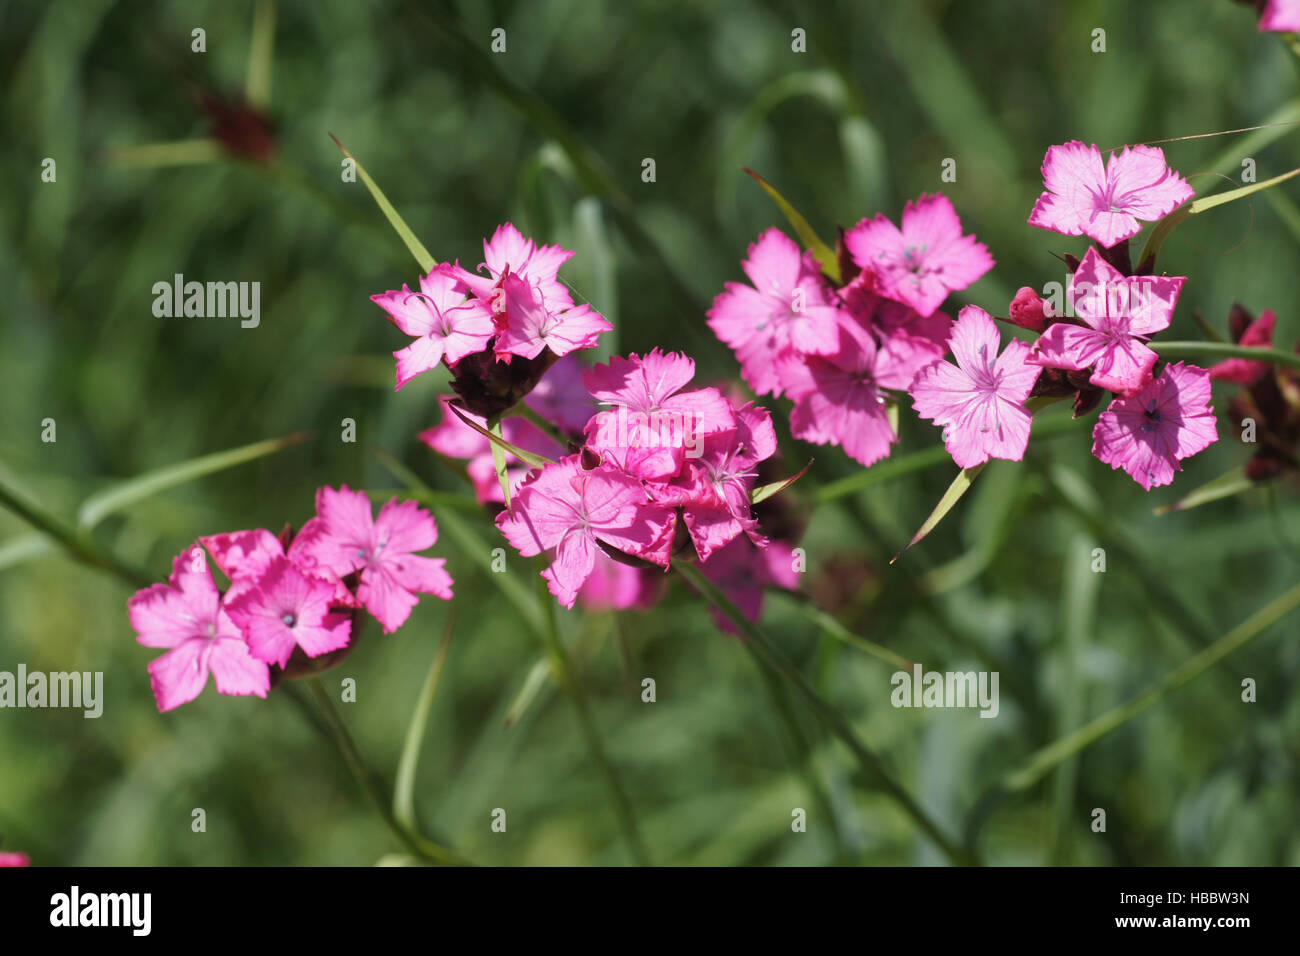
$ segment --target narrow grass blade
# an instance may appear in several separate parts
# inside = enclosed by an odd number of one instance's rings
[[[393,800],[393,815],[402,825],[411,830],[417,830],[414,811],[414,789],[420,753],[430,713],[447,654],[454,627],[455,611],[450,610],[440,643],[409,722],[395,777]]]
[[[78,516],[78,526],[83,529],[91,529],[109,515],[161,492],[210,474],[272,454],[312,438],[311,432],[301,432],[275,439],[271,439],[208,455],[149,471],[91,495],[82,503]]]
[[[754,488],[750,494],[752,504],[757,504],[793,485],[797,481],[807,472],[816,459],[812,459],[798,472],[789,478]]]
[[[1255,483],[1245,476],[1244,466],[1239,466],[1198,488],[1172,504],[1160,506],[1154,509],[1154,514],[1161,515],[1187,510],[1228,497],[1234,496],[1255,487]]]
[[[354,162],[358,174],[391,225],[413,256],[422,271],[427,274],[436,266],[437,262],[420,241],[362,165],[331,132],[331,138],[346,157]]]
[[[543,456],[521,449],[508,442],[502,437],[499,422],[491,428],[485,428],[461,412],[457,406],[449,403],[447,406],[463,423],[489,440],[495,449],[499,449],[512,455],[532,467],[543,467],[548,464],[555,464],[552,460]],[[499,478],[504,468],[503,463],[498,470]]]
[[[969,489],[978,475],[984,469],[985,463],[965,470],[959,473],[943,496],[938,504],[907,545],[889,562],[892,566],[903,554],[930,534]]]
[[[772,185],[761,176],[745,166],[744,171],[760,185],[783,213],[806,247],[813,252],[827,277],[837,284],[840,280],[840,268],[838,258],[832,248],[820,238],[804,216]]]

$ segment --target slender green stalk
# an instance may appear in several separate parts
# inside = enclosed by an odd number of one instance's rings
[[[970,864],[978,862],[973,856],[949,839],[916,801],[889,773],[880,757],[861,742],[844,716],[824,701],[804,676],[769,637],[743,614],[735,604],[693,564],[675,563],[672,567],[738,628],[749,642],[747,646],[795,688],[831,732],[849,748],[871,781],[892,798],[954,864]]]
[[[1185,341],[1154,341],[1149,343],[1151,348],[1164,358],[1242,358],[1296,368],[1300,368],[1300,354],[1273,349],[1244,346],[1213,342]]]
[[[1023,768],[1007,776],[1000,788],[1006,792],[1021,791],[1031,786],[1053,767],[1122,726],[1171,692],[1180,688],[1241,647],[1300,606],[1300,584],[1297,584],[1233,628],[1212,644],[1186,661],[1154,686],[1131,700],[1108,711],[1081,728],[1037,752]]]
[[[543,631],[547,652],[550,657],[557,681],[573,703],[588,751],[601,772],[614,803],[621,831],[629,852],[638,865],[650,866],[649,857],[641,837],[631,802],[615,769],[606,756],[601,738],[573,660],[560,638],[554,610],[554,601],[546,587],[544,579],[538,577],[538,593],[545,624]]]
[[[430,713],[446,659],[454,626],[455,613],[453,609],[448,615],[443,634],[431,668],[423,686],[408,727],[394,782],[393,815],[406,829],[415,830],[414,791],[420,753]]]
[[[319,678],[311,676],[306,682],[324,718],[324,725],[348,768],[365,795],[397,839],[419,859],[443,865],[466,865],[466,861],[453,852],[431,841],[401,824],[394,816],[382,792],[382,786],[366,765],[360,751]],[[299,700],[295,693],[290,695]]]
[[[154,582],[153,577],[142,570],[128,565],[109,552],[103,549],[87,534],[78,533],[74,528],[35,505],[13,491],[0,484],[0,504],[5,507],[64,547],[72,557],[88,565],[110,572],[127,584],[136,588],[147,587]]]
[[[824,632],[834,638],[902,670],[912,671],[913,662],[894,651],[860,636],[850,631],[834,617],[806,600],[800,600],[799,604],[800,610]],[[802,597],[796,593],[795,598]]]

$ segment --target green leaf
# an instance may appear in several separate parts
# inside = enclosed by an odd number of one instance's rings
[[[272,454],[312,438],[311,432],[300,432],[288,436],[263,441],[152,470],[91,495],[82,503],[78,516],[78,526],[83,530],[92,528],[109,515],[163,491],[216,472]]]
[[[1154,514],[1161,515],[1188,510],[1218,500],[1236,495],[1255,487],[1255,483],[1245,476],[1244,466],[1238,466],[1208,483],[1198,488],[1172,504],[1161,506],[1154,509]]]
[[[444,665],[453,631],[455,614],[454,609],[449,611],[442,638],[414,709],[406,733],[403,748],[395,776],[393,800],[393,816],[404,826],[411,830],[416,830],[414,807],[414,789],[421,747],[430,712]]]
[[[265,110],[270,105],[270,97],[277,7],[276,0],[257,0],[254,11],[245,93],[249,104],[260,110]]]
[[[550,658],[544,655],[538,659],[530,669],[519,691],[508,708],[504,721],[504,727],[508,729],[514,726],[532,704],[543,687],[547,686],[549,680],[553,681],[554,674]]]
[[[789,478],[754,488],[750,495],[752,504],[757,504],[786,489],[802,477],[809,469],[815,459],[811,459],[800,471]]]
[[[331,138],[347,158],[352,160],[360,177],[391,225],[413,256],[422,271],[427,275],[438,263],[427,250],[361,164],[331,132]]]
[[[783,213],[806,247],[813,252],[827,277],[835,284],[839,284],[841,277],[838,258],[832,248],[819,237],[803,215],[774,187],[758,174],[747,167],[742,167],[765,191]]]
[[[904,553],[931,533],[971,486],[975,479],[988,463],[984,463],[971,468],[965,469],[959,473],[943,496],[938,504],[907,545],[889,562],[892,566]]]
[[[1263,181],[1242,186],[1228,191],[1197,199],[1176,209],[1157,223],[1144,246],[1138,260],[1141,265],[1156,256],[1170,233],[1191,215],[1198,214],[1267,189],[1300,175],[1300,167]]]
[[[494,449],[499,449],[509,453],[520,460],[533,467],[543,467],[554,462],[548,458],[519,448],[508,442],[501,436],[499,423],[493,426],[493,429],[485,428],[467,416],[454,404],[448,403],[447,407],[451,409],[462,422],[480,434],[489,439]],[[502,477],[504,470],[504,463],[498,463],[498,477]]]
[[[1163,358],[1241,358],[1291,367],[1300,368],[1300,354],[1273,349],[1216,342],[1184,341],[1157,341],[1149,342],[1149,346]]]
[[[54,542],[44,534],[31,533],[16,536],[0,544],[0,570],[23,563],[28,560],[56,552]]]

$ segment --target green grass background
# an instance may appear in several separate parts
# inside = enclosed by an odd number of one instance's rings
[[[318,440],[159,494],[103,521],[96,542],[162,579],[174,554],[199,534],[306,520],[317,485],[397,488],[372,449],[389,449],[435,488],[463,494],[466,487],[414,438],[436,420],[437,374],[393,394],[391,352],[405,341],[366,297],[416,278],[415,266],[359,183],[343,183],[331,130],[363,161],[436,258],[478,263],[480,239],[503,221],[578,251],[564,276],[616,324],[615,350],[687,349],[705,382],[737,377],[733,358],[704,327],[704,313],[756,235],[781,217],[740,168],[754,167],[786,193],[824,236],[880,210],[896,219],[905,200],[942,187],[999,265],[952,301],[1003,313],[1016,287],[1066,279],[1058,254],[1086,246],[1027,226],[1046,146],[1074,138],[1107,147],[1261,124],[1300,104],[1299,59],[1235,2],[771,2],[281,3],[271,89],[280,152],[270,169],[231,161],[159,169],[108,164],[111,148],[206,136],[194,89],[240,90],[249,59],[252,3],[7,2],[0,4],[4,191],[0,191],[0,479],[70,520],[87,494],[154,467],[308,428]],[[1221,419],[1222,442],[1190,461],[1173,487],[1149,493],[1090,457],[1087,429],[1031,445],[1025,463],[995,463],[934,536],[892,568],[887,565],[954,476],[949,462],[814,509],[805,538],[810,592],[853,581],[838,615],[847,627],[933,669],[1000,669],[1001,716],[890,707],[890,666],[820,634],[791,597],[770,596],[764,624],[943,827],[959,835],[987,789],[1044,744],[1145,688],[1296,581],[1300,526],[1294,483],[1279,485],[1275,510],[1262,491],[1159,519],[1151,511],[1242,462],[1249,451]],[[125,612],[126,584],[53,554],[25,557],[27,526],[0,510],[0,669],[104,671],[106,708],[97,722],[72,711],[0,711],[0,836],[40,864],[370,864],[400,851],[328,745],[281,692],[263,701],[214,694],[160,717]],[[936,863],[943,859],[802,710],[799,715],[831,810],[821,808],[782,746],[784,730],[743,647],[715,630],[704,605],[678,582],[651,614],[560,615],[612,760],[623,777],[654,862],[695,864]],[[986,816],[978,846],[991,863],[1296,864],[1300,653],[1293,617]],[[537,638],[479,562],[498,544],[485,517],[468,516],[482,547],[439,541],[457,583],[455,632],[419,763],[415,808],[426,831],[480,863],[626,863],[613,811],[566,700],[548,684],[513,727],[502,720],[541,654]],[[1161,268],[1189,277],[1169,338],[1200,339],[1193,309],[1221,328],[1231,302],[1277,310],[1280,348],[1296,342],[1300,220],[1291,183],[1183,226],[1165,247]],[[354,677],[359,700],[339,707],[371,765],[389,780],[449,606],[428,598],[396,636],[369,635],[325,686]],[[1184,174],[1240,174],[1243,157],[1255,158],[1260,180],[1300,165],[1300,133],[1276,131],[1168,144],[1169,161]],[[262,326],[242,330],[235,319],[155,319],[151,286],[180,272],[190,279],[261,282]],[[798,449],[817,463],[791,497],[809,509],[815,486],[859,470],[836,449]],[[906,413],[899,456],[935,445],[938,432]],[[809,833],[790,832],[793,807],[809,809]],[[656,678],[658,702],[641,703],[639,681]],[[1258,703],[1240,702],[1242,678],[1258,681]],[[1093,547],[1107,548],[1106,574],[1089,571]],[[42,158],[57,159],[57,183],[40,182]],[[807,54],[791,52],[791,29],[807,30]],[[493,28],[507,30],[507,52],[488,51]],[[207,53],[189,51],[194,27],[207,30]],[[190,832],[193,808],[206,809],[207,833]],[[489,829],[495,807],[508,810],[506,834]],[[1104,835],[1088,828],[1095,807],[1108,811]],[[57,420],[57,443],[39,440],[44,418]],[[338,440],[346,417],[357,421],[357,443]],[[957,160],[956,183],[938,179],[946,157]],[[657,182],[641,182],[643,158],[655,158]],[[1106,30],[1106,53],[1091,52],[1093,29]]]

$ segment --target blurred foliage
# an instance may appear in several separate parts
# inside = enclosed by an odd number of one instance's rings
[[[435,257],[477,264],[481,239],[503,220],[577,251],[565,278],[617,324],[617,351],[686,348],[706,381],[735,379],[736,364],[703,325],[704,312],[759,231],[782,218],[740,167],[752,167],[781,189],[823,235],[942,187],[999,267],[953,300],[1003,312],[1016,287],[1066,279],[1059,255],[1085,246],[1026,226],[1047,145],[1075,138],[1107,147],[1257,125],[1298,102],[1297,58],[1232,1],[780,2],[282,2],[278,12],[270,93],[277,148],[271,165],[225,160],[168,166],[110,164],[113,149],[209,136],[200,93],[238,94],[247,71],[253,3],[0,2],[4,140],[0,227],[0,479],[70,519],[88,494],[151,468],[309,428],[318,439],[161,493],[102,521],[95,540],[162,579],[173,554],[199,534],[306,520],[318,484],[398,488],[372,449],[387,448],[435,488],[463,493],[465,485],[416,441],[446,380],[430,374],[394,395],[389,352],[405,343],[366,296],[416,279],[415,267],[360,183],[343,183],[332,131],[365,165]],[[1223,441],[1191,460],[1173,488],[1149,493],[1090,457],[1086,429],[1032,445],[1026,463],[993,463],[943,526],[892,568],[886,566],[954,477],[947,462],[816,508],[805,537],[809,587],[849,629],[931,669],[997,668],[1002,673],[1000,718],[890,707],[890,666],[821,634],[792,597],[770,596],[764,624],[949,833],[960,834],[987,787],[1079,722],[1133,696],[1296,581],[1300,518],[1294,485],[1280,487],[1275,511],[1259,491],[1157,519],[1151,511],[1241,463],[1247,453],[1222,421]],[[0,835],[39,864],[367,864],[399,850],[330,749],[282,692],[262,701],[214,694],[160,717],[124,610],[130,587],[49,553],[0,570],[0,669],[104,671],[104,717],[88,722],[76,711],[0,710]],[[842,748],[799,711],[837,824],[833,828],[780,745],[784,733],[751,661],[679,581],[652,614],[560,614],[610,757],[622,775],[654,861],[699,864],[942,861],[901,812],[860,780]],[[992,863],[1181,864],[1299,863],[1300,651],[1290,619],[1021,794],[990,809],[978,845]],[[481,863],[625,863],[613,810],[570,707],[547,686],[513,726],[503,721],[543,648],[481,561],[496,541],[485,517],[468,518],[482,545],[444,535],[438,546],[457,579],[455,634],[422,746],[414,810],[428,833]],[[1221,329],[1231,302],[1277,310],[1280,348],[1300,336],[1295,202],[1255,197],[1183,226],[1165,246],[1161,268],[1190,277],[1170,337],[1199,339],[1193,308]],[[355,677],[359,699],[339,707],[370,764],[390,781],[449,607],[427,599],[397,636],[367,635],[325,686]],[[151,287],[179,272],[189,279],[261,282],[261,327],[243,330],[236,319],[155,318]],[[1248,141],[1261,179],[1300,165],[1300,134],[1276,129],[1263,139],[1220,137],[1167,144],[1169,161],[1184,174],[1239,174]],[[815,486],[858,470],[836,449],[819,449],[811,475],[787,495],[810,508]],[[899,455],[933,446],[938,433],[906,415]],[[790,834],[791,808],[810,809],[809,833]],[[0,542],[29,530],[0,510]],[[1240,702],[1241,678],[1258,680],[1259,703]],[[1087,569],[1094,546],[1108,549],[1105,575]],[[657,679],[658,702],[640,702],[641,677]],[[1089,831],[1092,807],[1107,809],[1107,833]],[[508,809],[508,833],[489,830],[495,807]],[[356,419],[358,442],[339,441],[341,419]],[[57,183],[40,182],[42,158],[57,160]],[[207,833],[190,832],[192,808],[207,810]],[[793,28],[807,29],[808,53],[791,52]],[[507,52],[489,52],[493,28],[506,28]],[[57,420],[57,443],[40,442],[42,419]],[[207,53],[190,52],[193,28],[206,29]],[[957,161],[956,183],[938,179],[945,157]],[[641,181],[643,158],[655,158],[657,182]],[[1090,51],[1096,27],[1106,29],[1106,53]]]

